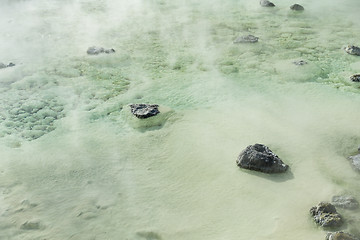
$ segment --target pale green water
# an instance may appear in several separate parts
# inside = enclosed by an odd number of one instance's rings
[[[290,1],[273,2],[278,6],[274,9],[261,8],[257,1],[120,1],[109,0],[97,1],[74,0],[60,1],[9,1],[0,8],[2,34],[0,38],[1,62],[16,62],[16,67],[0,70],[0,151],[0,239],[82,239],[86,240],[123,239],[257,239],[324,239],[326,231],[315,226],[308,213],[309,209],[321,201],[329,201],[334,194],[349,193],[360,199],[359,174],[352,169],[346,157],[355,153],[360,141],[359,84],[350,82],[349,76],[360,72],[360,58],[346,54],[342,48],[349,44],[360,45],[359,2],[354,0],[325,2],[301,1],[306,10],[300,14],[289,11]],[[236,157],[246,146],[255,143],[265,143],[290,166],[291,173],[281,176],[270,176],[238,169],[235,163]],[[156,103],[172,109],[165,124],[147,131],[136,128],[126,112],[126,105],[134,102]],[[114,55],[86,56],[86,48],[94,45],[117,49]],[[257,44],[232,44],[236,36],[248,34],[259,36]],[[20,227],[27,221],[40,222],[39,230],[25,230]],[[356,222],[342,228],[356,234],[360,224]],[[291,62],[303,59],[308,65],[296,66]],[[341,211],[348,219],[360,213]]]

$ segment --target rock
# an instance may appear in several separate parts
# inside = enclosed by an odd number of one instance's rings
[[[350,156],[349,158],[351,162],[351,163],[356,170],[360,171],[360,154],[358,154],[354,156]]]
[[[307,64],[307,62],[303,60],[298,60],[300,61],[294,61],[293,63],[296,65],[301,66]]]
[[[132,114],[136,116],[138,118],[143,119],[151,117],[156,115],[160,113],[160,112],[158,109],[159,106],[158,105],[142,104],[132,104],[128,105],[130,106]]]
[[[248,35],[244,36],[240,36],[236,38],[233,42],[234,43],[254,43],[258,42],[258,37],[256,37],[252,35]]]
[[[35,230],[40,229],[40,222],[36,221],[26,221],[26,222],[22,224],[20,228],[24,230]]]
[[[5,65],[5,64],[0,62],[0,69],[8,67]]]
[[[261,6],[264,7],[275,7],[275,4],[267,0],[261,0],[260,3]]]
[[[94,47],[89,47],[87,51],[87,54],[92,55],[97,55],[101,53],[105,53],[110,54],[108,53],[113,53],[116,51],[113,49],[105,49],[101,47],[100,47],[92,46]]]
[[[356,209],[359,207],[359,203],[354,197],[350,196],[333,196],[332,201],[332,203],[334,206],[346,209]]]
[[[360,82],[360,74],[354,74],[356,75],[352,75],[350,78],[351,81],[354,82]]]
[[[15,66],[15,64],[11,62],[7,65],[7,67],[11,67]]]
[[[350,45],[346,47],[345,50],[348,54],[360,56],[360,48],[356,46]]]
[[[331,232],[327,234],[326,239],[327,240],[359,240],[358,238],[348,233],[347,233],[340,231],[338,232],[332,232],[331,234]]]
[[[315,222],[319,225],[323,227],[335,228],[340,226],[343,224],[343,220],[340,214],[337,213],[335,206],[330,203],[326,202],[321,202],[316,206],[311,208],[310,211],[311,216],[313,216]]]
[[[266,173],[280,173],[284,172],[288,169],[288,165],[284,164],[281,159],[270,150],[267,146],[260,144],[253,145],[249,145],[246,149],[241,152],[236,161],[237,165],[241,168],[258,171]]]
[[[296,11],[304,11],[304,7],[298,4],[292,4],[294,5],[290,6],[290,9]]]

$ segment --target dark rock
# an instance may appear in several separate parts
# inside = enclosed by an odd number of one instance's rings
[[[89,47],[87,51],[87,54],[92,55],[97,55],[101,53],[105,53],[110,54],[108,53],[113,53],[116,51],[113,49],[105,49],[101,47],[97,47],[93,46],[94,47]]]
[[[359,203],[354,197],[350,196],[333,196],[332,200],[332,204],[337,207],[348,209],[355,209],[359,207]]]
[[[143,119],[151,117],[156,115],[160,113],[160,112],[158,109],[159,106],[158,105],[142,104],[131,104],[130,106],[132,114],[136,116],[138,118]]]
[[[352,75],[350,78],[351,81],[356,82],[360,82],[360,74],[354,74],[356,75]]]
[[[296,11],[304,11],[304,7],[298,4],[292,4],[294,5],[290,6],[290,9]]]
[[[358,238],[348,233],[347,233],[340,231],[338,232],[332,232],[331,234],[331,232],[327,234],[326,239],[327,240],[359,240]]]
[[[258,171],[266,173],[280,173],[284,172],[288,169],[288,165],[284,164],[281,159],[270,150],[267,146],[261,144],[249,145],[245,150],[241,152],[236,161],[237,165],[241,168]]]
[[[296,65],[301,66],[307,64],[307,62],[303,60],[298,60],[300,61],[294,61],[293,63]]]
[[[252,35],[248,35],[244,36],[240,36],[236,38],[233,42],[236,43],[254,43],[258,42],[258,37],[256,37]]]
[[[261,0],[260,3],[261,6],[264,7],[275,7],[275,4],[267,0]]]
[[[0,69],[8,67],[5,65],[5,64],[0,62]]]
[[[345,50],[348,54],[360,56],[360,48],[356,46],[350,45],[346,47]]]
[[[311,208],[310,211],[311,216],[313,216],[315,222],[319,225],[323,227],[327,227],[332,228],[340,227],[343,223],[343,220],[340,214],[337,213],[335,206],[330,203],[326,202],[321,202],[316,206]]]
[[[15,64],[11,62],[7,65],[7,67],[11,67],[15,66]]]
[[[351,162],[351,163],[356,170],[360,171],[360,154],[358,154],[354,156],[350,156],[349,158]]]

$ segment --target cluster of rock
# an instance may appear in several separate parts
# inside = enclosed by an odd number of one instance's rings
[[[115,50],[113,48],[109,49],[104,49],[103,47],[99,47],[94,46],[87,48],[87,54],[92,55],[97,55],[103,53],[109,54],[111,53],[115,53]]]
[[[284,164],[282,160],[275,154],[266,146],[262,144],[255,144],[253,145],[249,145],[246,149],[241,152],[236,161],[237,165],[241,168],[267,173],[282,173],[286,171],[289,167],[288,165]]]
[[[275,4],[267,0],[260,0],[260,5],[263,7],[275,7]],[[294,4],[290,6],[290,9],[296,11],[304,11],[304,7],[298,4]]]
[[[7,67],[11,67],[15,66],[15,64],[11,62],[7,65],[1,62],[0,63],[0,69],[7,68]]]

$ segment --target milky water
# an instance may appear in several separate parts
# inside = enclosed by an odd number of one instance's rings
[[[1,27],[0,48],[2,63],[14,62],[17,66],[0,70],[0,150],[0,233],[1,239],[268,239],[324,239],[326,231],[315,226],[308,213],[310,208],[321,201],[330,201],[335,194],[350,194],[360,199],[359,173],[352,169],[347,157],[356,153],[360,140],[359,84],[350,82],[349,76],[360,72],[360,57],[348,55],[343,49],[348,44],[359,45],[360,31],[358,13],[360,6],[356,0],[314,2],[309,0],[299,2],[306,10],[302,13],[291,12],[289,7],[293,2],[286,0],[277,2],[274,9],[260,8],[258,1],[177,1],[153,0],[149,1],[79,0],[55,1],[3,0],[0,10]],[[291,169],[284,175],[268,175],[239,169],[235,163],[238,154],[247,146],[256,143],[267,144]],[[163,112],[153,120],[135,120],[129,113],[129,103],[143,103],[160,104]],[[340,211],[349,221],[342,229],[359,235],[358,212]],[[115,49],[116,53],[88,57],[85,50],[92,45]],[[259,37],[259,42],[254,44],[232,44],[236,37],[249,34]],[[293,61],[305,60],[307,65],[297,66]]]

